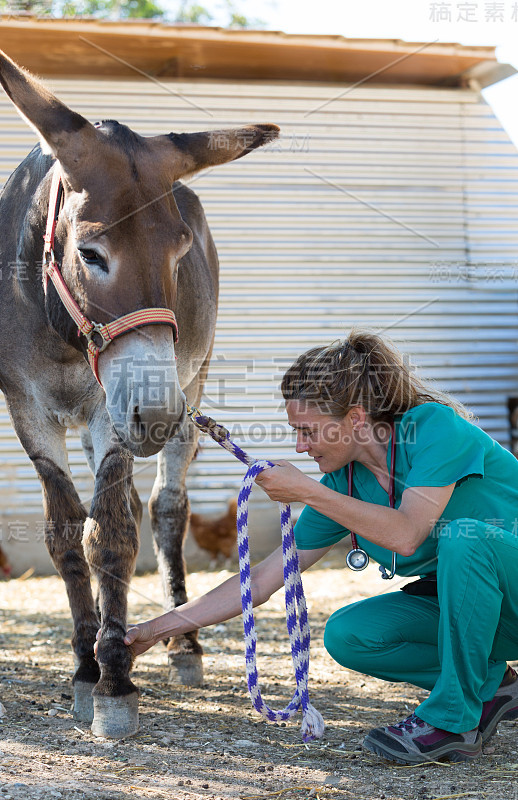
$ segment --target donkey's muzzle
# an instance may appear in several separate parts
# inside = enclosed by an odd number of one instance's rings
[[[106,407],[117,436],[135,456],[146,457],[158,453],[184,422],[186,417],[186,399],[179,385],[174,353],[174,344],[171,330],[163,325],[144,329],[145,334],[136,332],[113,342],[99,360],[102,383],[106,394]]]
[[[123,426],[114,424],[118,436],[128,449],[137,457],[148,457],[157,453],[161,450],[170,438],[174,436],[186,419],[186,408],[184,400],[181,406],[180,413],[169,414],[159,413],[154,409],[142,407],[132,403],[128,411],[127,424]]]
[[[158,453],[186,420],[186,408],[185,397],[177,385],[176,391],[171,393],[172,397],[165,396],[167,387],[154,387],[152,399],[148,398],[149,388],[145,382],[135,387],[128,393],[127,402],[122,404],[110,402],[107,395],[107,408],[114,428],[120,441],[137,457],[147,457]]]

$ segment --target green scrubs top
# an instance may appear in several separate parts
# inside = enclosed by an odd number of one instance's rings
[[[423,575],[436,572],[437,562],[437,538],[440,531],[447,535],[447,524],[454,520],[461,520],[460,535],[475,539],[472,520],[478,520],[487,525],[487,536],[499,536],[498,529],[506,530],[516,535],[518,530],[518,460],[482,430],[459,415],[450,407],[430,401],[395,417],[396,456],[395,469],[396,509],[400,504],[404,490],[410,487],[438,487],[456,484],[448,505],[428,537],[411,557],[397,556],[397,574],[404,576]],[[294,527],[298,549],[316,549],[334,544],[350,533],[348,529],[306,505]],[[360,463],[354,462],[353,496],[366,502],[389,507],[389,497],[371,472]],[[321,480],[322,484],[344,495],[348,494],[348,465],[324,475]],[[358,535],[358,545],[380,564],[390,569],[392,555],[390,551]],[[387,468],[390,469],[390,443],[387,455]]]

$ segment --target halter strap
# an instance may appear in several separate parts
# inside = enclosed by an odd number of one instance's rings
[[[132,330],[152,324],[166,324],[172,326],[174,343],[178,342],[178,327],[174,311],[164,308],[152,308],[137,310],[116,319],[109,323],[96,323],[88,319],[83,313],[67,286],[60,271],[54,255],[54,239],[63,193],[63,186],[59,172],[56,168],[52,178],[46,227],[44,239],[43,282],[44,291],[47,295],[48,280],[51,280],[65,308],[77,326],[79,335],[84,335],[87,340],[88,361],[98,382],[102,386],[98,370],[98,357],[114,339]]]

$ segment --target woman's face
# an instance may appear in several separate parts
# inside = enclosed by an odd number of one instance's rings
[[[318,408],[302,400],[287,400],[286,407],[289,425],[297,432],[296,452],[301,453],[307,452],[317,463],[321,472],[327,473],[341,468],[352,460],[354,451],[352,411],[342,418],[337,418],[321,412]]]

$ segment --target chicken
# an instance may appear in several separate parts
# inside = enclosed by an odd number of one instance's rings
[[[9,578],[11,574],[11,566],[4,551],[0,548],[0,573],[4,578]]]
[[[211,556],[211,566],[217,565],[218,557],[222,556],[229,560],[234,550],[237,540],[237,529],[236,525],[237,509],[237,499],[233,498],[229,501],[227,512],[222,517],[212,518],[193,513],[190,520],[191,530],[192,535],[199,547],[209,552]]]

